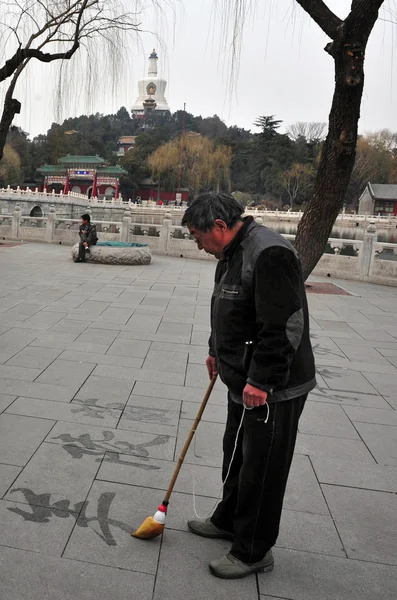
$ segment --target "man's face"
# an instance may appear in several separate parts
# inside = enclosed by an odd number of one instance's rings
[[[222,257],[223,249],[228,242],[225,238],[228,230],[227,225],[222,221],[218,220],[214,222],[214,226],[211,230],[204,232],[195,228],[189,224],[187,225],[191,235],[193,235],[199,249],[199,250],[203,249],[208,253],[219,259]]]
[[[82,220],[82,224],[83,226],[87,226],[88,225],[88,221],[87,221],[83,219]]]

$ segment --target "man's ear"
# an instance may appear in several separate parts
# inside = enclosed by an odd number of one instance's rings
[[[216,219],[214,222],[214,226],[221,230],[227,230],[228,228],[227,224],[222,220],[220,219]]]

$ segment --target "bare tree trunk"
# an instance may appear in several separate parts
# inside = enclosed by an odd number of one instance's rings
[[[19,101],[7,95],[5,99],[4,104],[2,116],[0,122],[0,161],[3,157],[3,153],[7,138],[9,129],[16,114],[19,114],[21,109],[21,105]]]
[[[329,131],[323,147],[319,166],[316,178],[314,191],[303,216],[299,224],[295,243],[302,262],[305,280],[316,265],[323,253],[337,216],[342,206],[354,165],[361,101],[363,90],[363,76],[359,85],[351,86],[346,83],[345,49],[343,45],[337,52],[335,59],[335,79],[336,83],[333,101],[329,119]],[[363,64],[363,56],[360,60],[361,68]]]
[[[325,17],[324,4],[321,0],[297,0],[334,41],[325,48],[335,60],[335,88],[331,111],[329,117],[329,130],[322,152],[315,183],[313,195],[309,201],[305,212],[299,224],[295,244],[301,258],[305,280],[309,276],[322,255],[345,196],[354,166],[360,110],[364,81],[364,52],[370,34],[378,16],[378,10],[383,0],[353,0],[351,12],[345,21],[340,21],[335,30],[335,24]]]

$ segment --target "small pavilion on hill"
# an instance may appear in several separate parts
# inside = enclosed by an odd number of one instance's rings
[[[122,175],[126,174],[126,171],[117,165],[110,166],[106,165],[106,160],[98,156],[78,156],[68,155],[59,159],[57,165],[44,165],[37,170],[44,176],[44,190],[51,191],[54,189],[57,193],[63,192],[65,194],[72,192],[85,195],[89,198],[93,197],[104,198],[119,198],[119,180]]]

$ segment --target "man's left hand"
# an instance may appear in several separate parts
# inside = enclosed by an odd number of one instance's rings
[[[88,247],[88,243],[86,242],[83,243],[84,247],[88,248],[86,247]]]
[[[266,404],[268,394],[266,392],[259,389],[247,383],[243,391],[243,404],[247,407],[252,408],[261,406]]]

